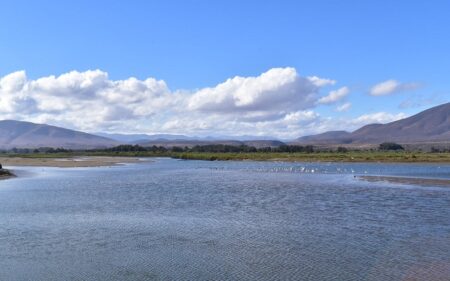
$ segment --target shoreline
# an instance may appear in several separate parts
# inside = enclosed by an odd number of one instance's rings
[[[36,158],[14,157],[0,157],[0,163],[4,166],[12,167],[19,166],[46,167],[68,168],[95,167],[99,167],[116,166],[127,163],[137,163],[141,162],[140,158],[136,157],[125,157],[103,156],[82,156],[80,157],[52,158]]]
[[[81,151],[77,152],[44,153],[8,154],[0,155],[0,161],[14,162],[9,158],[46,159],[48,161],[40,160],[39,163],[46,162],[53,162],[53,159],[80,159],[92,157],[107,157],[111,159],[119,159],[111,162],[134,162],[136,158],[143,158],[166,157],[175,159],[190,160],[221,161],[272,161],[295,162],[307,162],[366,163],[435,163],[450,164],[450,152],[441,152],[437,153],[425,152],[410,152],[404,151],[400,152],[384,151],[350,151],[346,152],[328,151],[306,152],[181,152],[167,151],[163,152],[145,151],[112,151],[84,152]],[[101,167],[106,165],[100,163]],[[51,166],[60,164],[49,164]],[[89,166],[100,166],[94,164]],[[48,166],[48,163],[43,163]]]
[[[319,154],[298,154],[286,155],[275,157],[263,157],[269,155],[257,155],[226,153],[203,153],[199,154],[186,154],[164,155],[116,155],[69,155],[50,157],[47,155],[40,157],[4,156],[0,156],[0,163],[4,166],[31,166],[54,167],[64,168],[87,167],[95,167],[116,166],[129,163],[140,163],[142,158],[157,158],[161,157],[180,160],[215,161],[269,162],[283,162],[328,163],[345,163],[349,164],[356,163],[403,164],[419,164],[423,165],[430,164],[437,164],[450,165],[450,154],[442,158],[420,158],[416,159],[392,157],[376,157],[372,158],[366,157],[354,157],[350,156],[344,157],[336,157],[337,155],[330,154],[325,157]]]

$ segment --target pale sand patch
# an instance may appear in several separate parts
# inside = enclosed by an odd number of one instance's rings
[[[97,156],[90,157],[84,157],[62,158],[31,158],[9,157],[0,157],[0,163],[4,166],[33,166],[56,167],[66,168],[75,167],[91,167],[112,166],[119,165],[123,163],[136,163],[141,162],[140,158],[130,157],[119,157]]]
[[[431,186],[450,187],[450,180],[448,179],[441,179],[419,178],[398,177],[390,176],[360,176],[357,178],[371,182],[376,182],[381,181],[393,183],[413,185],[427,186]]]

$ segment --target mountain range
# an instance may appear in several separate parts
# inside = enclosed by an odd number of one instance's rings
[[[428,109],[410,117],[385,124],[371,124],[364,126],[359,129],[352,132],[340,131],[331,131],[315,135],[300,137],[296,142],[306,144],[375,144],[384,142],[419,143],[450,142],[450,103],[446,103],[441,105]]]
[[[115,140],[123,143],[132,144],[144,144],[150,142],[155,142],[159,143],[164,142],[179,142],[188,141],[193,142],[197,141],[204,142],[224,142],[224,140],[229,140],[245,142],[248,141],[271,140],[277,139],[269,136],[254,136],[250,135],[236,136],[221,135],[209,136],[189,136],[177,134],[130,134],[108,133],[100,132],[98,133],[93,133],[93,134],[101,136]]]
[[[96,135],[108,138],[122,143],[133,144],[137,144],[144,143],[150,141],[162,141],[183,140],[195,140],[195,137],[189,137],[184,135],[170,134],[128,134],[110,133],[106,133],[100,132],[98,133],[93,133]]]
[[[157,146],[174,147],[174,146],[179,147],[192,147],[196,145],[203,145],[218,144],[235,146],[239,146],[243,145],[252,146],[257,148],[270,147],[277,147],[285,144],[286,143],[276,140],[246,140],[242,141],[238,140],[150,140],[152,141],[143,142],[138,145],[145,146],[153,146],[153,145]]]
[[[220,139],[211,137],[199,138],[182,135],[158,134],[154,135],[140,134],[129,135],[121,134],[108,134],[104,133],[92,134],[82,132],[44,124],[38,124],[27,122],[11,120],[2,120],[0,124],[0,149],[23,148],[60,147],[71,149],[86,149],[111,147],[121,144],[138,144],[144,146],[188,146],[212,144],[245,145],[260,147],[275,147],[285,144],[280,141],[267,138],[258,140],[257,137],[243,136],[237,139],[225,138]],[[291,144],[334,145],[343,144],[347,145],[378,144],[384,142],[395,142],[408,144],[417,143],[450,143],[450,102],[429,109],[407,118],[386,124],[370,124],[352,132],[342,131],[331,131],[315,135],[300,137]]]

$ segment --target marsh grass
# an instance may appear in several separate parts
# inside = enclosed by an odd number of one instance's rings
[[[388,162],[437,163],[450,163],[450,152],[437,153],[421,152],[413,152],[365,151],[333,152],[293,153],[279,152],[230,153],[191,152],[153,152],[149,151],[135,152],[92,152],[74,151],[76,152],[52,153],[9,154],[4,154],[1,156],[11,157],[34,158],[65,158],[89,156],[108,156],[131,157],[170,157],[179,159],[194,160],[223,161],[231,160],[242,161],[246,160],[261,161],[278,161],[333,162]]]
[[[450,153],[398,152],[366,151],[356,151],[347,153],[331,152],[299,153],[192,153],[188,152],[170,155],[175,158],[185,159],[208,160],[244,160],[267,161],[289,161],[322,162],[431,162],[443,162],[450,163]]]

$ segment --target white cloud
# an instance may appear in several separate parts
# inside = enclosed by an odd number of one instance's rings
[[[372,87],[369,92],[371,96],[379,96],[388,95],[399,92],[409,90],[414,90],[418,88],[420,84],[416,83],[402,83],[396,80],[391,79],[377,84]]]
[[[408,117],[403,113],[393,114],[385,112],[376,112],[378,113],[366,114],[362,115],[355,119],[351,121],[352,123],[357,125],[357,126],[369,124],[374,123],[382,123],[380,124],[396,121]]]
[[[336,111],[341,112],[345,112],[349,110],[351,108],[352,104],[350,102],[346,102],[348,103],[345,103],[336,107]]]
[[[5,76],[0,79],[0,112],[8,114],[13,114],[16,112],[22,112],[27,113],[34,110],[35,104],[34,100],[29,97],[25,92],[26,84],[26,76],[24,71],[18,71]]]
[[[104,131],[130,133],[138,132],[153,133],[180,133],[190,135],[269,135],[287,139],[332,129],[353,129],[357,126],[373,122],[388,122],[401,116],[379,113],[375,115],[364,115],[352,120],[323,117],[313,110],[319,103],[330,104],[343,100],[349,93],[347,86],[334,91],[321,99],[319,95],[322,87],[334,85],[337,81],[315,77],[301,77],[294,68],[272,68],[256,77],[234,77],[214,86],[193,91],[171,91],[164,81],[151,78],[142,80],[131,77],[123,80],[111,80],[106,72],[100,70],[74,71],[57,76],[49,76],[36,79],[29,79],[24,71],[15,72],[0,78],[0,119],[13,119],[44,123],[92,132]],[[351,103],[345,103],[338,106],[336,110],[343,111],[350,109]]]
[[[318,103],[323,104],[330,104],[335,103],[341,100],[346,97],[349,93],[350,92],[348,87],[343,87],[337,90],[331,91],[330,92],[327,96],[325,96],[323,97],[318,100]]]
[[[314,107],[320,89],[315,83],[324,84],[332,83],[324,80],[319,82],[317,77],[314,84],[310,79],[299,76],[294,68],[275,68],[255,77],[234,77],[213,87],[201,89],[192,92],[180,91],[171,92],[164,81],[151,78],[140,80],[132,77],[124,80],[111,80],[106,72],[99,70],[90,70],[83,72],[73,71],[57,76],[49,76],[36,79],[28,79],[24,71],[15,72],[0,78],[0,118],[18,119],[52,124],[76,129],[92,131],[106,130],[125,131],[143,130],[152,132],[165,130],[172,131],[203,131],[210,129],[212,133],[223,124],[237,130],[250,127],[251,124],[281,120],[287,116],[292,119],[292,114]]]
[[[336,84],[336,81],[331,79],[316,77],[318,76],[310,76],[306,78],[318,87],[322,87]]]
[[[261,136],[270,135],[285,139],[290,139],[298,137],[303,132],[309,132],[314,130],[318,122],[320,122],[320,115],[311,110],[306,110],[304,111],[298,111],[290,113],[279,119],[252,121],[244,121],[240,120],[223,118],[223,116],[214,115],[206,119],[195,118],[181,120],[177,118],[173,118],[171,125],[176,122],[178,130],[193,130],[191,134],[201,134],[205,132],[211,132],[211,130],[218,132],[222,135],[246,135]]]
[[[294,68],[274,68],[256,77],[235,77],[224,82],[214,87],[201,89],[192,95],[188,101],[188,108],[193,111],[210,112],[219,112],[225,114],[234,114],[239,113],[243,115],[250,114],[256,112],[263,114],[272,115],[277,112],[283,112],[310,108],[313,107],[316,100],[319,88],[308,79],[299,76]]]
[[[98,127],[108,127],[108,123],[120,120],[134,120],[148,117],[171,104],[178,95],[170,93],[164,81],[158,80],[152,78],[142,81],[132,78],[116,81],[108,80],[108,73],[98,70],[82,72],[74,71],[56,77],[52,76],[44,77],[34,80],[28,80],[24,71],[15,72],[0,79],[0,116],[18,119],[23,119],[35,121],[48,122],[80,129],[94,129]]]

